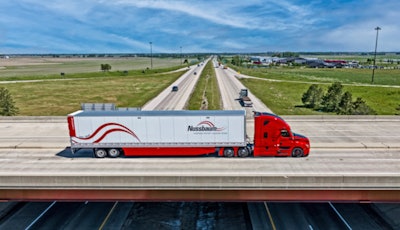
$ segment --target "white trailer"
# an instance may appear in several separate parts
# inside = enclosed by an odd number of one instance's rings
[[[127,156],[159,156],[184,155],[186,156],[207,154],[219,152],[219,148],[227,149],[231,148],[232,150],[224,153],[224,155],[233,154],[235,148],[245,148],[249,155],[250,150],[247,151],[245,110],[229,111],[109,111],[83,111],[81,110],[68,115],[68,120],[72,152],[81,149],[93,149],[96,157],[106,157],[104,156],[117,157],[122,153]]]

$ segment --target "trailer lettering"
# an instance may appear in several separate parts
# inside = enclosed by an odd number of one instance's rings
[[[193,132],[200,131],[218,131],[218,128],[216,127],[211,127],[199,126],[201,127],[188,126],[188,131],[195,131]]]

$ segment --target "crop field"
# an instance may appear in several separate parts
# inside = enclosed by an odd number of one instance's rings
[[[16,57],[18,58],[0,59],[0,81],[6,77],[8,78],[13,77],[29,77],[33,76],[40,77],[52,75],[60,76],[61,72],[67,75],[77,73],[82,73],[97,72],[101,71],[100,66],[102,64],[110,64],[112,67],[111,71],[141,70],[151,67],[151,59],[144,57],[128,57],[124,58],[120,57],[116,58],[67,58],[37,57]],[[153,69],[163,68],[180,65],[181,60],[177,58],[153,58]]]

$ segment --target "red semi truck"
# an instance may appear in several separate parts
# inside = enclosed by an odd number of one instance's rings
[[[310,145],[308,138],[291,132],[290,126],[281,118],[273,114],[257,112],[254,113],[254,143],[248,143],[246,132],[246,112],[242,110],[222,111],[134,111],[130,110],[122,111],[117,110],[103,111],[80,110],[68,115],[68,123],[71,147],[73,153],[81,149],[92,149],[96,158],[111,157],[117,157],[121,155],[130,156],[193,156],[215,154],[219,156],[232,157],[236,156],[240,157],[283,156],[301,157],[309,155]]]

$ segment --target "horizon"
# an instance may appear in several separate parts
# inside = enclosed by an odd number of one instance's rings
[[[316,51],[312,52],[308,51],[304,51],[294,52],[288,51],[278,52],[266,51],[264,52],[222,52],[218,53],[214,52],[204,52],[182,53],[152,53],[153,57],[156,55],[179,55],[177,56],[184,55],[219,55],[223,54],[234,55],[272,55],[277,54],[290,53],[304,55],[312,54],[317,55],[323,55],[327,54],[332,55],[356,55],[360,56],[369,55],[374,55],[374,51],[359,51],[355,52],[349,51]],[[95,57],[101,57],[101,55],[140,55],[142,57],[150,57],[150,52],[146,53],[105,53],[99,52],[97,53],[9,53],[11,54],[5,53],[0,53],[0,57],[11,56],[62,56],[93,55],[100,55]],[[375,55],[400,55],[400,51],[377,51]]]

